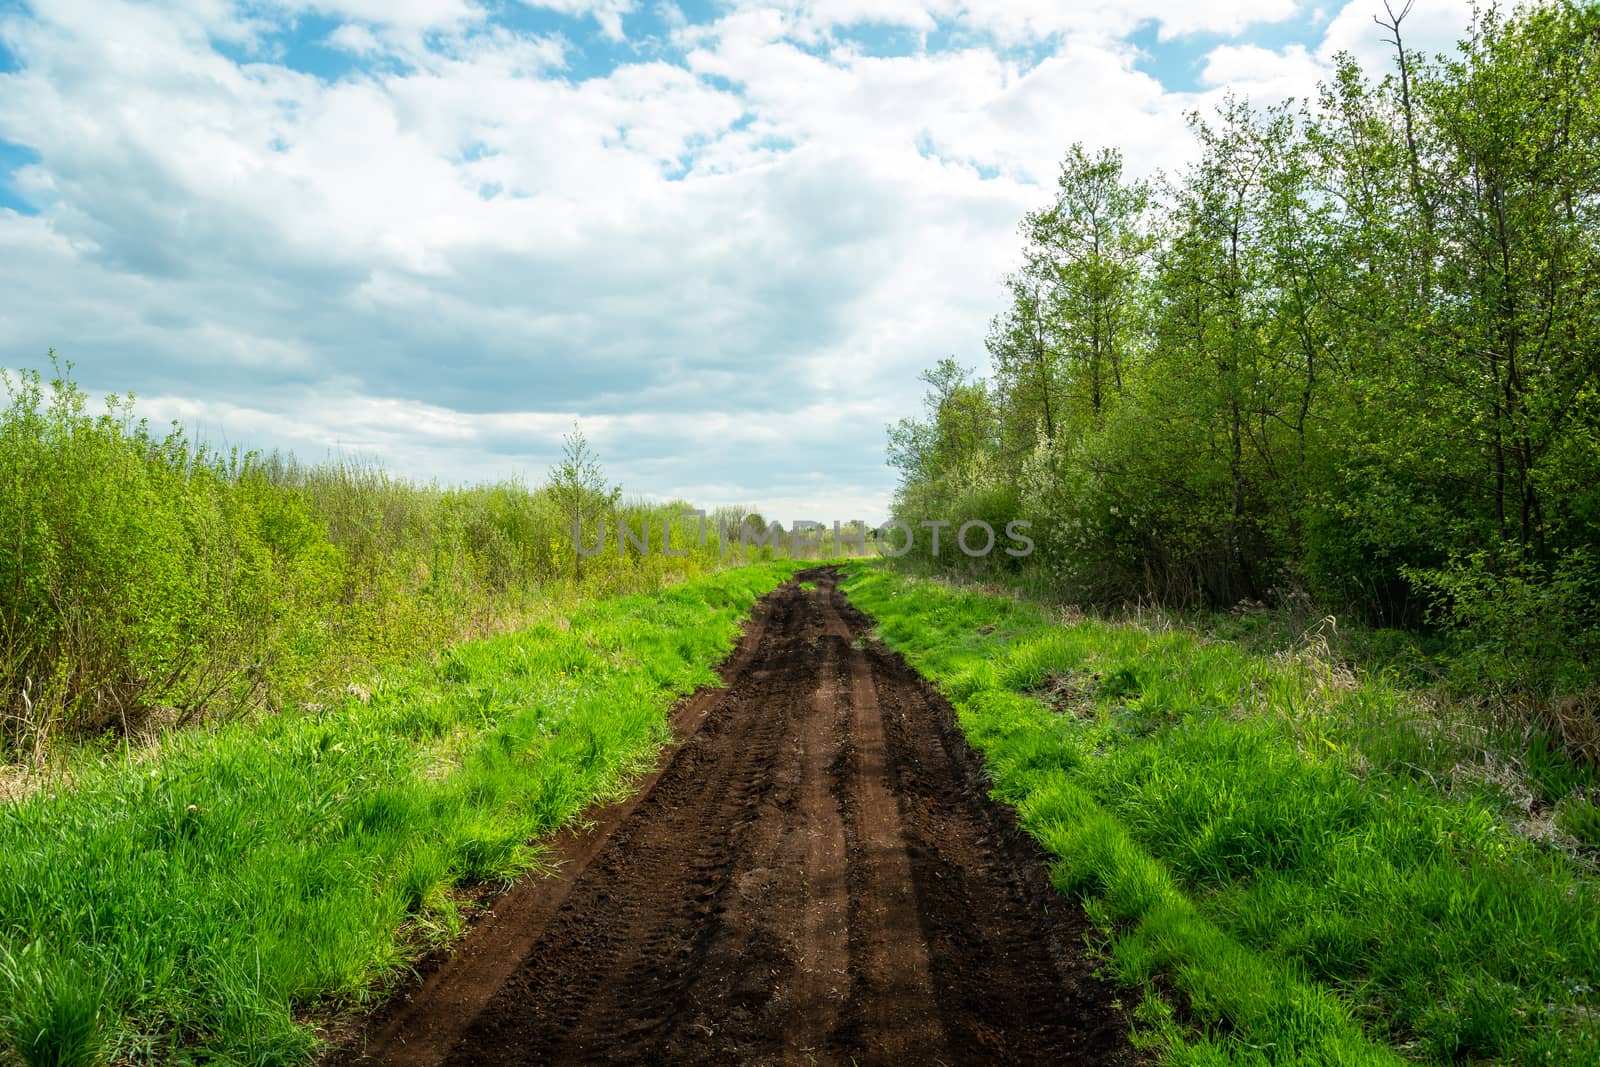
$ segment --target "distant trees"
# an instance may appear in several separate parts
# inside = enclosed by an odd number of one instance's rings
[[[972,371],[948,357],[920,376],[929,386],[923,418],[906,418],[889,428],[888,460],[901,474],[896,513],[931,519],[949,518],[957,513],[979,517],[1015,514],[1018,501],[1016,488],[1001,476],[1007,466],[1001,455],[1003,409],[995,392],[983,381],[972,378]],[[918,543],[913,554],[927,553],[932,542]]]
[[[1199,159],[1183,173],[1150,184],[1129,178],[1116,151],[1070,148],[1052,200],[1022,220],[1022,259],[987,341],[992,374],[976,379],[949,358],[923,376],[930,388],[926,411],[889,429],[889,460],[901,473],[896,514],[911,522],[961,505],[964,517],[1032,519],[1045,576],[1063,592],[1087,598],[1159,597],[1170,602],[1222,605],[1296,589],[1386,622],[1458,621],[1485,614],[1472,598],[1494,596],[1503,618],[1531,573],[1561,582],[1571,619],[1600,614],[1600,355],[1600,7],[1549,0],[1507,14],[1481,9],[1454,55],[1431,58],[1404,48],[1406,9],[1386,8],[1378,23],[1395,50],[1394,70],[1375,79],[1345,55],[1314,101],[1259,108],[1235,99],[1191,122]]]

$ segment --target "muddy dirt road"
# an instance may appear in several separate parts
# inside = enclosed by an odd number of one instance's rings
[[[602,812],[592,830],[563,839],[559,877],[527,879],[500,901],[457,953],[376,1016],[356,1043],[335,1059],[348,1063],[422,1064],[737,1063],[1131,1063],[1122,1017],[1084,959],[1082,917],[1049,891],[1038,856],[991,801],[947,707],[896,655],[865,639],[870,623],[847,605],[831,570],[818,569],[764,599],[724,672],[727,688],[703,691],[677,709],[678,744],[632,800]]]

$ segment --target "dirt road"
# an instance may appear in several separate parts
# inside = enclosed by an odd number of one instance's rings
[[[896,656],[865,638],[870,624],[844,601],[831,570],[819,569],[779,589],[759,605],[742,643],[723,670],[727,688],[703,691],[679,707],[674,724],[681,739],[633,800],[602,812],[592,830],[563,840],[560,876],[525,880],[420,987],[395,999],[337,1059],[347,1063],[423,1064],[734,1063],[1132,1063],[1122,1016],[1084,958],[1082,919],[1067,902],[1052,897],[1037,854],[990,800],[946,703]]]

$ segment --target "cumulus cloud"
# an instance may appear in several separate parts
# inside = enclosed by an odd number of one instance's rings
[[[1208,53],[1200,80],[1208,86],[1233,88],[1242,94],[1246,92],[1268,100],[1283,96],[1291,96],[1311,85],[1326,74],[1326,68],[1304,45],[1295,44],[1278,51],[1254,45],[1223,45]]]
[[[824,34],[833,27],[885,24],[929,32],[944,24],[973,33],[990,34],[1002,46],[1078,33],[1104,38],[1126,35],[1145,22],[1155,22],[1162,41],[1197,33],[1238,33],[1255,24],[1277,22],[1297,14],[1299,0],[1217,0],[1208,4],[1173,0],[1081,0],[1067,4],[1056,0],[853,0],[733,0],[737,11],[781,13],[797,35],[803,38]]]
[[[575,16],[587,16],[593,18],[605,36],[619,42],[625,38],[622,21],[624,16],[632,12],[636,6],[633,0],[516,0],[528,7],[545,9]]]
[[[362,23],[430,30],[456,26],[480,20],[486,15],[485,6],[472,0],[283,0],[286,10],[292,13],[303,12]]]
[[[1271,97],[1309,92],[1334,49],[1382,47],[1368,5],[1354,1],[1333,16],[1322,38],[1264,45],[1237,35],[1296,16],[1295,0],[1045,2],[1041,0],[732,0],[707,21],[692,21],[676,3],[627,0],[283,0],[267,5],[210,0],[61,0],[0,16],[0,37],[16,68],[0,75],[0,138],[37,154],[8,179],[33,210],[0,214],[0,365],[36,364],[51,345],[73,360],[90,389],[139,391],[153,417],[183,419],[238,444],[291,447],[310,460],[336,449],[370,455],[415,476],[470,480],[543,473],[577,417],[620,482],[645,495],[756,505],[778,517],[882,517],[893,479],[882,463],[882,426],[916,407],[918,370],[948,353],[974,365],[1017,253],[1016,220],[1048,197],[1061,154],[1072,141],[1121,146],[1136,172],[1181,168],[1190,149],[1182,115],[1231,89]],[[1157,42],[1211,34],[1198,93],[1166,86],[1126,36],[1153,25]],[[1464,22],[1458,13],[1421,15],[1417,48]]]

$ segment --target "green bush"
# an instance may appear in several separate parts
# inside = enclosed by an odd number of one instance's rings
[[[1435,600],[1434,620],[1457,633],[1462,640],[1457,660],[1464,677],[1482,687],[1523,692],[1543,698],[1583,685],[1589,678],[1588,662],[1600,646],[1600,633],[1593,624],[1600,610],[1600,565],[1585,548],[1573,548],[1548,565],[1517,556],[1497,561],[1484,551],[1455,555],[1446,567],[1409,571],[1415,585]]]
[[[132,397],[109,396],[103,413],[91,413],[87,396],[58,365],[52,381],[33,370],[0,379],[9,397],[0,415],[0,759],[42,759],[54,737],[114,736],[330,699],[374,668],[492,629],[549,597],[607,595],[647,589],[722,565],[716,540],[700,545],[697,520],[679,516],[688,504],[619,504],[612,495],[595,495],[607,521],[607,548],[579,567],[557,491],[516,482],[456,488],[406,481],[371,464],[347,460],[309,466],[275,454],[219,452],[188,438],[177,425],[161,433],[135,417]],[[650,526],[652,553],[617,550],[617,522]],[[659,553],[664,524],[684,557]]]

